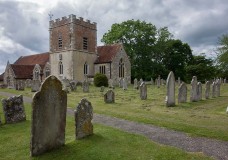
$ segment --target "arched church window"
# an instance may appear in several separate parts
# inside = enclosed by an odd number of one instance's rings
[[[38,69],[35,69],[34,75],[34,79],[37,80],[39,80],[40,73]]]
[[[121,57],[119,64],[119,76],[120,78],[124,77],[124,63],[122,58]]]
[[[59,74],[63,74],[63,65],[61,61],[59,63]]]
[[[89,71],[89,67],[87,63],[87,61],[84,65],[84,75],[88,75]]]
[[[45,77],[48,77],[50,74],[50,69],[48,68],[46,68],[45,73]]]
[[[62,47],[62,35],[63,34],[59,33],[58,38],[58,46],[60,50]]]

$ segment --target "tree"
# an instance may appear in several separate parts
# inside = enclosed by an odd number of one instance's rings
[[[104,34],[102,40],[100,40],[106,44],[122,43],[130,59],[132,67],[131,69],[132,73],[132,78],[138,78],[149,79],[158,75],[164,70],[164,66],[162,64],[162,57],[164,48],[163,43],[170,39],[172,36],[167,27],[162,28],[158,29],[153,24],[138,20],[129,20],[118,24],[113,24],[111,28],[108,32]]]
[[[225,34],[220,37],[219,38],[219,43],[218,41],[219,47],[217,49],[218,56],[217,57],[218,67],[221,73],[220,72],[220,76],[224,77],[228,77],[228,34]]]
[[[206,78],[206,80],[208,80],[213,79],[216,75],[216,68],[213,64],[213,60],[209,58],[206,58],[206,55],[203,53],[201,53],[201,54],[197,56],[193,56],[193,61],[191,61],[191,64],[186,67],[187,76],[187,80],[189,81],[191,80],[193,76],[197,76],[197,79],[202,82],[204,82]]]

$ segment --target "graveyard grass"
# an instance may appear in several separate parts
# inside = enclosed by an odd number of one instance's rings
[[[198,160],[209,159],[211,158],[205,156],[200,153],[190,153],[184,152],[179,149],[158,144],[153,142],[142,136],[138,135],[131,134],[115,129],[96,124],[94,126],[94,135],[81,140],[75,140],[75,136],[74,119],[72,116],[67,116],[66,137],[66,145],[60,148],[46,153],[37,157],[31,158],[35,160],[38,159],[62,159],[68,160],[75,159],[79,159],[83,160],[92,159],[108,159],[112,160],[117,159],[130,159],[128,160],[137,159],[157,159],[161,160],[164,159],[193,159]],[[15,160],[13,159],[22,160],[31,159],[29,147],[30,143],[31,115],[31,104],[25,104],[25,108],[27,117],[26,121],[14,124],[9,124],[0,126],[0,160]],[[2,106],[0,104],[0,114],[3,120]],[[1,99],[5,97],[0,96]]]

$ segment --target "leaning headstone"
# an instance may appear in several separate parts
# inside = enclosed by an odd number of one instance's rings
[[[205,85],[205,99],[209,99],[210,93],[210,82],[208,80]]]
[[[3,110],[5,117],[5,123],[9,124],[10,123],[16,123],[21,121],[25,121],[26,120],[26,116],[24,108],[23,100],[23,96],[22,95],[10,97],[7,99],[3,99],[2,102]]]
[[[168,76],[166,86],[167,84],[167,89],[166,102],[166,106],[168,107],[175,106],[175,77],[173,72],[171,71]]]
[[[160,74],[157,79],[157,87],[160,88],[161,82]]]
[[[193,76],[191,83],[191,89],[190,102],[194,102],[198,101],[197,90],[197,85],[198,81],[197,83],[197,77],[195,76]]]
[[[113,85],[113,81],[114,80],[110,79],[109,78],[108,85],[109,88],[113,88],[114,86]]]
[[[197,98],[198,102],[200,100],[202,100],[202,84],[203,83],[199,82],[197,84]]]
[[[147,87],[144,81],[143,83],[141,83],[140,87],[139,85],[140,91],[140,96],[141,100],[146,100],[147,98]]]
[[[85,98],[81,100],[81,101],[77,107],[75,111],[76,134],[76,139],[80,139],[93,134],[93,126],[91,122],[93,117],[93,109],[91,103]]]
[[[66,92],[62,90],[62,85],[60,81],[54,76],[50,76],[45,79],[42,85],[40,91],[35,93],[33,97],[32,108],[32,119],[31,144],[30,146],[31,156],[36,156],[46,152],[47,151],[57,148],[65,144],[65,132],[66,120],[67,100],[67,96]]]
[[[216,85],[214,81],[212,84],[212,98],[215,98],[216,96]]]
[[[109,90],[105,93],[104,98],[104,102],[107,103],[115,103],[115,94],[113,90]]]
[[[127,81],[124,77],[123,80],[123,90],[127,90]]]
[[[138,81],[135,77],[134,82],[134,89],[138,89]]]
[[[36,92],[39,91],[41,84],[42,83],[38,80],[32,80],[31,90],[32,92]]]
[[[187,85],[183,82],[182,82],[179,87],[178,90],[178,103],[183,103],[187,102]]]
[[[89,83],[86,81],[85,80],[82,84],[83,92],[89,92]]]
[[[217,79],[215,83],[215,89],[217,98],[218,97],[220,96],[220,85],[221,87],[220,79]]]
[[[101,85],[100,92],[104,92],[105,87],[103,85],[102,87]]]

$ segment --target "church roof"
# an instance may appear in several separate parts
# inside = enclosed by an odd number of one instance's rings
[[[17,79],[31,79],[32,77],[33,70],[35,65],[19,65],[11,64],[11,66],[14,72],[16,80]]]
[[[22,56],[17,60],[16,61],[14,64],[17,65],[36,65],[34,64],[45,65],[49,60],[49,52],[45,52],[47,53],[36,54],[34,55]]]
[[[113,59],[119,51],[121,49],[122,45],[123,44],[115,44],[111,45],[99,46],[97,48],[98,57],[95,63],[96,64],[103,63],[107,63],[112,62]]]

